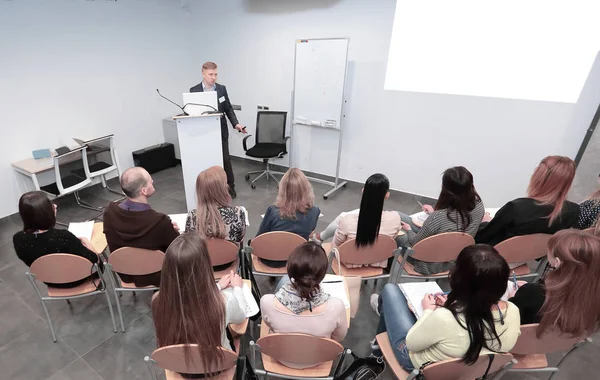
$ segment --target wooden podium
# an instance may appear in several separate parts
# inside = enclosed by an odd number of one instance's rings
[[[188,212],[196,207],[196,193],[195,186],[197,177],[200,172],[212,166],[223,166],[221,131],[220,119],[223,114],[210,114],[212,115],[190,116],[177,116],[173,117],[177,124],[177,135],[180,151],[186,200],[186,205]]]

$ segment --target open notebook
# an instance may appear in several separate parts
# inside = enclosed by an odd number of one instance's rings
[[[342,300],[346,308],[346,309],[350,308],[350,303],[346,291],[346,287],[343,280],[344,278],[343,276],[339,276],[327,274],[324,279],[320,284],[321,289],[333,297]]]
[[[430,215],[422,211],[414,214],[410,215],[413,222],[417,222],[417,224],[423,224],[428,217]]]
[[[68,231],[75,235],[76,237],[81,238],[86,238],[89,240],[91,240],[93,230],[94,226],[94,221],[88,221],[90,222],[70,223],[68,227]]]
[[[433,282],[417,282],[398,284],[399,287],[418,320],[422,316],[424,312],[421,302],[426,294],[431,294],[442,293],[442,290],[436,282],[432,281]]]
[[[245,314],[247,318],[251,317],[257,314],[260,310],[259,306],[255,300],[250,289],[245,283],[242,288],[245,301],[246,301],[246,307]],[[230,296],[233,292],[232,288],[227,288],[221,291],[224,293],[228,293]]]

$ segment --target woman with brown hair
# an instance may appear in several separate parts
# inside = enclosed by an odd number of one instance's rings
[[[43,256],[56,253],[68,253],[83,257],[93,263],[98,263],[102,270],[102,261],[98,259],[98,255],[88,238],[78,238],[69,231],[55,228],[56,220],[56,205],[52,203],[45,193],[38,191],[32,191],[22,195],[19,201],[19,213],[23,223],[23,230],[16,233],[13,237],[13,245],[18,257],[29,267],[35,260]],[[46,284],[55,287],[66,288],[78,286],[89,279],[84,279],[79,281],[63,284]]]
[[[280,181],[278,193],[275,204],[268,207],[258,230],[257,236],[267,232],[280,231],[295,233],[307,239],[316,227],[320,213],[319,207],[314,206],[314,195],[312,186],[302,171],[296,168],[292,168],[287,171]],[[287,262],[283,261],[264,260],[260,259],[266,264],[272,267],[284,267]]]
[[[521,324],[540,323],[537,333],[539,338],[546,332],[556,329],[563,333],[578,337],[589,336],[598,330],[600,326],[600,307],[596,301],[600,290],[600,238],[581,231],[572,229],[557,232],[548,242],[548,259],[549,271],[539,283],[522,284],[516,291],[512,291],[512,297],[509,301],[515,304],[520,310]]]
[[[346,311],[343,301],[337,298],[331,297],[321,289],[320,284],[323,280],[327,271],[328,263],[327,257],[322,247],[312,242],[307,242],[297,247],[290,256],[287,265],[288,281],[283,280],[283,285],[273,294],[269,294],[262,296],[260,304],[263,321],[269,326],[271,331],[278,333],[300,333],[333,339],[339,341],[343,340],[348,330],[348,323]],[[292,363],[283,363],[294,368],[300,368]]]
[[[161,273],[161,282],[160,291],[154,295],[151,306],[156,333],[158,347],[179,344],[198,344],[200,348],[198,353],[205,367],[209,369],[209,364],[221,360],[217,347],[232,348],[226,334],[228,323],[241,323],[245,318],[246,304],[242,289],[243,283],[241,277],[233,273],[224,277],[215,285],[210,259],[204,239],[198,234],[183,234],[176,238],[167,249]],[[185,350],[186,360],[189,360],[192,354],[188,346]],[[234,288],[231,293],[221,291],[228,287]]]
[[[196,231],[204,238],[210,238],[225,239],[238,244],[242,243],[246,230],[246,211],[241,207],[233,206],[231,197],[228,191],[227,179],[226,174],[223,168],[218,166],[213,166],[199,174],[196,181],[197,208],[188,213],[185,229],[186,233]],[[228,268],[232,263],[228,263],[215,268],[216,271],[222,270]]]
[[[562,156],[548,156],[542,160],[532,175],[527,192],[527,197],[513,200],[504,205],[496,214],[477,234],[475,238],[476,242],[494,245],[512,237],[539,233],[552,234],[560,230],[570,228],[576,223],[579,213],[579,205],[566,200],[568,192],[571,186],[575,173],[575,164],[572,159]]]

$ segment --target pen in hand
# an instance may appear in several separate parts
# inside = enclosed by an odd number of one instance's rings
[[[514,289],[517,290],[519,289],[519,287],[517,283],[516,275],[513,269],[512,274],[514,285]]]

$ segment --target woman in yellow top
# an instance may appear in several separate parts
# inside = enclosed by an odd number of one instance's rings
[[[515,344],[520,333],[520,316],[518,308],[510,302],[500,300],[506,290],[510,267],[494,248],[488,245],[479,244],[467,247],[460,253],[450,274],[451,291],[447,296],[426,294],[422,301],[424,313],[420,319],[416,320],[398,286],[394,284],[386,285],[379,299],[380,320],[377,333],[387,332],[396,357],[403,368],[409,372],[435,362],[461,357],[466,364],[472,364],[478,359],[479,355],[491,352],[508,352]]]

